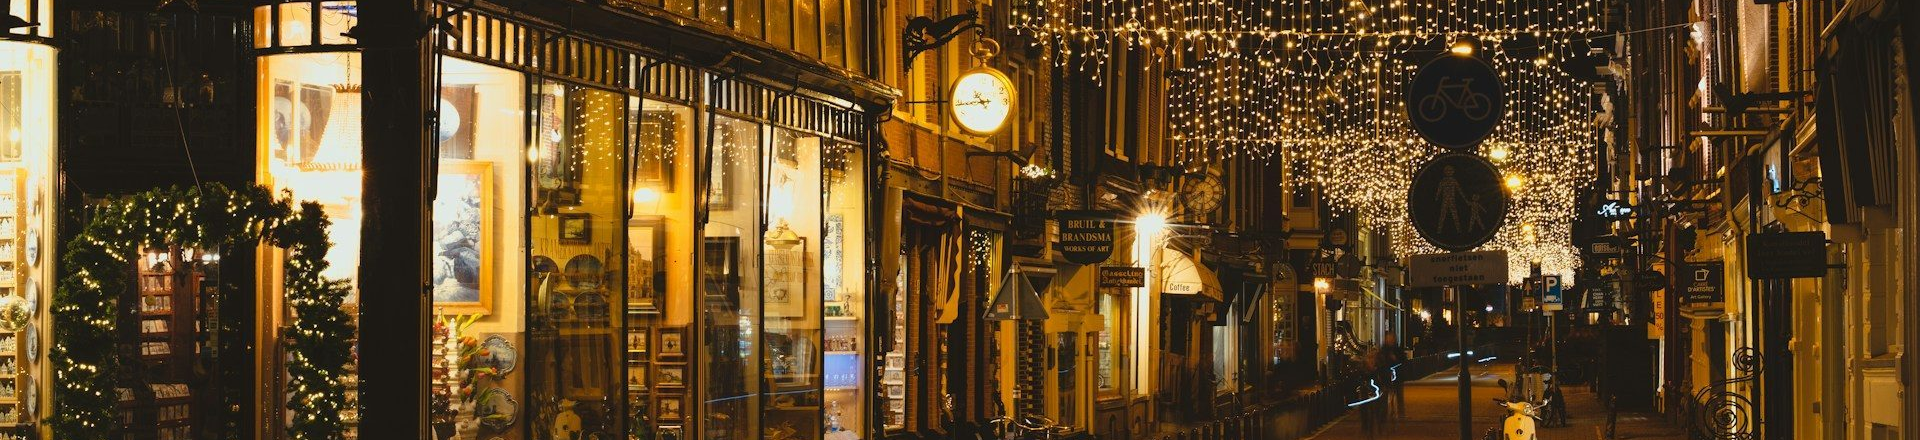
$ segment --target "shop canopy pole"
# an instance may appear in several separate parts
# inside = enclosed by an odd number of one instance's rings
[[[424,0],[384,0],[359,3],[359,23],[348,32],[360,44],[364,61],[362,101],[364,191],[359,273],[360,309],[360,364],[362,418],[359,431],[389,438],[427,438],[428,304],[426,234],[431,184],[426,106],[432,73],[427,64],[426,27],[421,26]]]

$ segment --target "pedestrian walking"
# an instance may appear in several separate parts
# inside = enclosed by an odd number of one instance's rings
[[[1381,376],[1380,371],[1384,369],[1376,361],[1378,357],[1378,349],[1370,349],[1357,358],[1358,370],[1362,374],[1355,377],[1361,382],[1357,391],[1357,396],[1363,402],[1356,408],[1361,418],[1363,431],[1368,439],[1376,439],[1379,433],[1381,421],[1380,411],[1384,405],[1382,396],[1378,394],[1368,395],[1374,393],[1384,393],[1377,388]]]
[[[1393,330],[1387,330],[1380,351],[1380,363],[1386,371],[1385,380],[1381,384],[1385,394],[1384,398],[1388,419],[1406,419],[1406,405],[1404,393],[1404,381],[1409,378],[1399,377],[1400,370],[1407,359],[1405,350],[1398,344],[1397,336]]]

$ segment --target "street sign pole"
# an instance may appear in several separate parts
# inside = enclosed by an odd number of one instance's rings
[[[1458,375],[1460,435],[1461,440],[1473,440],[1471,432],[1472,415],[1471,396],[1471,385],[1469,369],[1471,360],[1468,354],[1468,341],[1465,330],[1466,316],[1464,309],[1464,296],[1458,287],[1449,286],[1445,289],[1451,292],[1454,300],[1454,312],[1456,332],[1458,343]]]

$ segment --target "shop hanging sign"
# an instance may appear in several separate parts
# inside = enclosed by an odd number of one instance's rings
[[[1409,284],[1413,287],[1436,287],[1470,285],[1506,284],[1508,275],[1508,261],[1507,252],[1503,250],[1466,252],[1415,255],[1409,258],[1408,269],[1411,279]]]
[[[1134,288],[1145,287],[1146,272],[1144,268],[1128,266],[1121,267],[1100,267],[1098,274],[1098,286],[1102,288]]]
[[[1483,60],[1469,56],[1445,55],[1424,64],[1415,74],[1405,91],[1405,106],[1410,123],[1417,133],[1429,142],[1455,151],[1465,151],[1476,145],[1494,130],[1504,116],[1506,101],[1504,84],[1491,66]]]
[[[1058,248],[1066,260],[1072,263],[1086,265],[1103,263],[1113,255],[1115,237],[1113,220],[1117,215],[1110,211],[1084,210],[1076,211],[1061,211],[1058,215],[1059,225],[1059,235]]]
[[[1632,217],[1635,211],[1635,207],[1629,203],[1619,200],[1610,200],[1604,201],[1597,206],[1592,211],[1597,217],[1603,220],[1619,220]]]
[[[1415,176],[1408,194],[1408,204],[1412,222],[1420,236],[1436,247],[1455,252],[1470,250],[1489,241],[1504,223],[1509,207],[1504,181],[1491,163],[1473,154],[1450,153],[1437,156],[1423,165]]]
[[[1823,277],[1827,272],[1825,238],[1822,232],[1795,232],[1791,233],[1760,233],[1748,235],[1746,252],[1747,274],[1750,279],[1778,279]]]
[[[1705,306],[1724,303],[1724,281],[1722,277],[1724,269],[1724,262],[1715,261],[1711,262],[1689,263],[1682,266],[1681,278],[1682,288],[1680,293],[1681,305],[1685,307]]]

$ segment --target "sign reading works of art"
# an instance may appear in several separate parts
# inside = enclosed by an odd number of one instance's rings
[[[1688,263],[1682,265],[1677,281],[1680,287],[1679,293],[1682,306],[1687,307],[1703,306],[1724,303],[1724,281],[1722,277],[1724,269],[1724,261]]]
[[[1509,207],[1508,197],[1500,175],[1491,163],[1473,154],[1450,153],[1437,156],[1424,165],[1416,174],[1408,194],[1409,209],[1416,231],[1435,247],[1454,252],[1470,250],[1489,241],[1503,224]]]
[[[1508,280],[1508,265],[1507,252],[1503,250],[1494,251],[1464,252],[1413,255],[1409,259],[1410,286],[1415,287],[1436,287],[1491,284],[1505,284]]]
[[[1504,85],[1495,71],[1486,62],[1474,57],[1449,55],[1440,57],[1422,66],[1408,85],[1405,94],[1408,117],[1415,131],[1431,143],[1457,151],[1473,147],[1490,134],[1504,116],[1506,102]]]
[[[1059,226],[1059,237],[1058,248],[1066,260],[1072,263],[1086,265],[1103,263],[1110,258],[1114,250],[1114,223],[1115,213],[1108,211],[1086,210],[1062,211],[1058,213]]]
[[[1825,238],[1822,232],[1795,232],[1791,233],[1765,233],[1749,234],[1747,242],[1746,257],[1749,279],[1759,279],[1811,278],[1824,276],[1827,270]]]
[[[1132,288],[1145,287],[1146,272],[1144,268],[1128,266],[1121,267],[1100,267],[1098,273],[1098,287],[1105,288]]]

